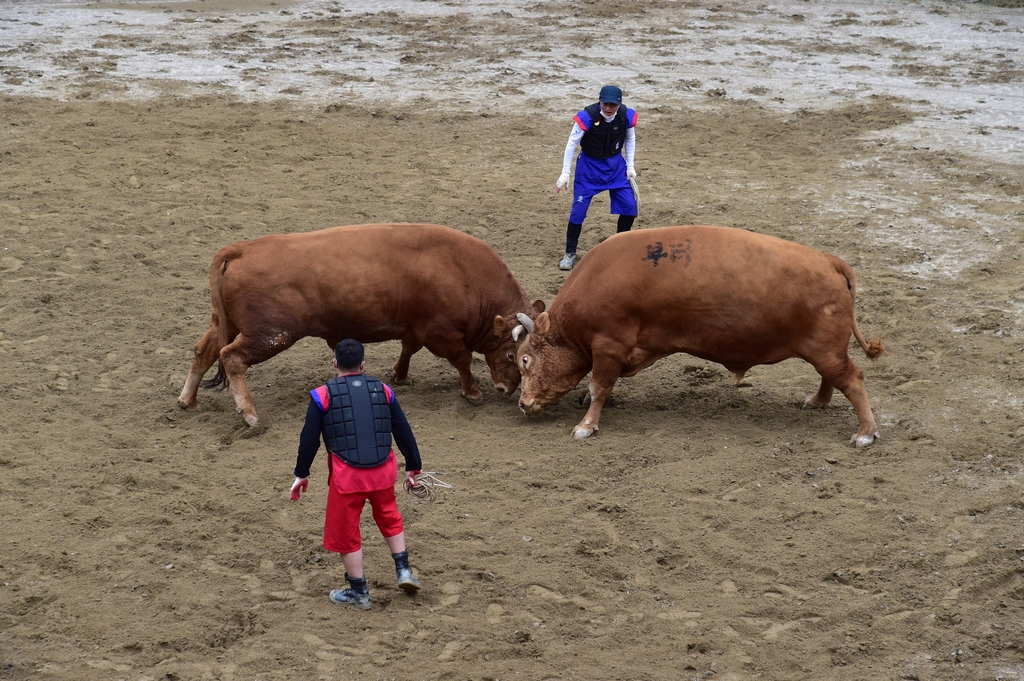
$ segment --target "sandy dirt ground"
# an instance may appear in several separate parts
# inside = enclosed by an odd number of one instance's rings
[[[202,3],[7,3],[0,15],[0,679],[382,679],[1024,679],[1024,341],[1022,337],[1024,210],[1020,103],[1024,93],[1022,10],[963,3],[687,3],[592,0],[548,3],[320,3],[210,2]],[[572,440],[586,381],[540,418],[527,419],[489,384],[482,357],[473,362],[486,402],[475,408],[459,397],[456,372],[424,351],[412,359],[413,385],[396,388],[430,469],[456,488],[428,507],[401,500],[414,567],[425,587],[414,598],[397,591],[387,548],[367,517],[363,527],[373,608],[363,613],[331,604],[326,593],[342,584],[342,562],[320,546],[326,475],[322,452],[302,501],[287,498],[308,391],[330,376],[328,347],[311,338],[248,373],[261,423],[246,428],[228,392],[202,391],[197,414],[176,407],[195,343],[210,323],[207,266],[220,246],[263,235],[377,221],[437,222],[474,234],[498,250],[531,296],[550,302],[566,277],[558,268],[568,204],[552,192],[572,115],[614,77],[641,116],[637,161],[644,206],[636,228],[695,223],[730,225],[790,239],[846,258],[859,275],[858,318],[866,337],[880,336],[889,352],[871,363],[856,349],[882,438],[868,450],[850,448],[857,418],[842,395],[826,411],[798,409],[819,382],[811,366],[796,360],[752,370],[740,388],[720,366],[678,354],[619,384],[595,438]],[[615,230],[605,197],[592,206],[581,246],[586,251]],[[388,342],[368,347],[367,372],[385,377],[399,348]],[[59,11],[77,11],[77,30],[42,30]],[[333,42],[342,56],[333,65],[315,51]]]

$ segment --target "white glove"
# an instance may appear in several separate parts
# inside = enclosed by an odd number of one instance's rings
[[[637,174],[635,168],[632,166],[627,166],[626,174],[628,179],[632,180],[636,178]]]
[[[568,188],[570,177],[569,173],[562,173],[559,177],[556,183],[556,193]]]
[[[301,493],[306,491],[308,487],[308,478],[299,478],[297,476],[290,490],[292,500],[299,500]]]

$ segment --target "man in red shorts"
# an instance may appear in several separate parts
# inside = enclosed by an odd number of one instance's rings
[[[392,434],[405,459],[407,475],[416,487],[414,476],[422,472],[420,454],[410,426],[392,390],[378,379],[364,374],[364,348],[358,341],[347,339],[337,344],[332,364],[339,375],[313,391],[301,435],[290,498],[297,501],[307,488],[309,471],[320,445],[321,435],[328,453],[328,493],[324,533],[324,549],[341,554],[349,588],[332,590],[328,597],[335,603],[352,604],[361,609],[370,608],[370,598],[363,567],[360,527],[360,516],[366,500],[370,502],[374,519],[390,549],[395,563],[399,587],[409,593],[421,587],[411,570],[405,543],[403,520],[396,504],[397,461],[392,445]]]

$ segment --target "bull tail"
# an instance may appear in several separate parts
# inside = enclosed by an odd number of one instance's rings
[[[854,308],[852,319],[852,327],[853,333],[858,343],[868,358],[874,360],[885,352],[880,338],[871,339],[870,342],[866,341],[859,328],[856,317],[856,312]],[[839,270],[847,280],[848,289],[855,306],[856,302],[856,277],[850,265],[840,258],[835,258]]]
[[[219,334],[217,340],[218,352],[233,340],[230,336],[222,292],[224,276],[231,258],[235,253],[226,248],[217,253],[209,270],[211,296],[212,318],[213,324],[217,326]],[[228,387],[229,382],[222,362],[218,358],[217,367],[217,372],[213,378],[201,381],[200,386],[204,389],[212,389],[219,386]]]
[[[200,381],[200,387],[204,389],[214,389],[223,384],[223,387],[227,387],[227,379],[225,371],[219,360],[218,361],[218,371],[212,379],[204,379]]]

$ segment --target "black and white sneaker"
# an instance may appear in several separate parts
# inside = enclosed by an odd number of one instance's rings
[[[329,598],[332,602],[340,604],[351,604],[360,609],[368,609],[372,606],[369,593],[359,593],[350,588],[333,590],[329,594]]]
[[[420,584],[409,567],[403,567],[396,570],[399,588],[406,592],[414,592],[420,589]]]

